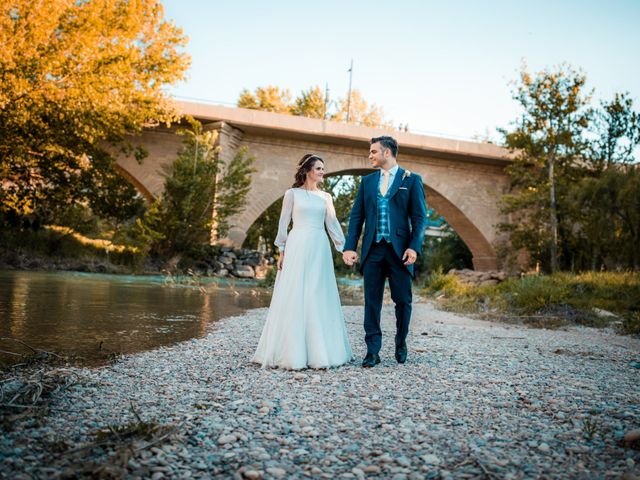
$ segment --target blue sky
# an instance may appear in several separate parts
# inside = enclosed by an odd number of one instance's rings
[[[524,59],[532,72],[565,62],[583,70],[596,99],[608,99],[616,92],[629,91],[636,102],[636,109],[640,109],[640,0],[538,0],[534,2],[498,0],[444,2],[399,0],[393,1],[265,1],[163,0],[166,16],[182,27],[190,39],[187,50],[193,58],[187,80],[169,89],[176,96],[234,104],[243,88],[252,90],[259,86],[274,85],[289,88],[294,95],[312,86],[329,87],[332,98],[345,97],[348,89],[350,59],[354,61],[353,87],[359,89],[367,100],[383,107],[387,118],[396,125],[408,123],[413,132],[467,138],[488,134],[496,138],[495,128],[508,126],[518,115],[518,106],[511,98],[511,81],[515,79]]]

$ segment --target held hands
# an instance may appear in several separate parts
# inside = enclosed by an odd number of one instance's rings
[[[343,260],[345,264],[349,266],[353,266],[356,262],[358,258],[357,252],[349,250],[345,250],[343,253]]]
[[[417,259],[417,252],[414,250],[409,248],[407,249],[406,249],[403,255],[402,260],[404,261],[404,265],[407,266],[413,264]]]

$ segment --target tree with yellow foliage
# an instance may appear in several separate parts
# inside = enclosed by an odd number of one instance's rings
[[[293,101],[289,90],[273,86],[257,87],[254,94],[244,88],[237,102],[237,107],[322,119],[343,122],[347,122],[347,109],[349,110],[348,123],[373,127],[392,128],[391,124],[384,119],[383,109],[375,104],[369,105],[359,91],[354,89],[351,93],[350,101],[346,98],[335,101],[330,99],[317,85],[301,92]]]
[[[291,96],[288,89],[281,90],[279,87],[271,86],[265,87],[257,87],[254,94],[245,89],[241,93],[237,106],[243,108],[267,111],[277,113],[290,113],[291,105]]]
[[[45,220],[52,212],[74,202],[109,201],[116,199],[126,202],[128,185],[117,178],[109,147],[122,144],[127,135],[139,133],[145,125],[173,120],[176,114],[162,88],[183,78],[190,60],[183,50],[187,40],[180,28],[165,20],[162,5],[155,0],[0,0],[0,215],[13,219],[29,216]],[[115,204],[102,209],[116,213],[121,205]],[[114,195],[94,193],[109,188],[116,190]],[[138,151],[137,158],[142,159],[144,152]]]

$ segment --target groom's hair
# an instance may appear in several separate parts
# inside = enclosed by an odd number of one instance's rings
[[[398,152],[398,146],[397,142],[393,137],[389,136],[381,136],[379,137],[375,137],[371,139],[370,144],[378,143],[379,142],[383,148],[383,149],[387,149],[391,150],[392,156],[396,159]]]

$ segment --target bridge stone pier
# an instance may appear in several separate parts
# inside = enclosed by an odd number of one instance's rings
[[[178,108],[182,113],[190,115],[203,123],[205,129],[218,130],[222,159],[229,160],[242,145],[248,147],[249,153],[257,159],[246,209],[231,221],[232,227],[226,241],[240,247],[254,221],[290,187],[298,160],[306,153],[318,153],[325,161],[327,175],[363,175],[373,171],[368,162],[369,139],[375,136],[392,135],[399,143],[398,163],[404,168],[421,175],[425,189],[427,204],[441,214],[460,236],[472,252],[474,268],[478,270],[490,270],[499,268],[494,244],[500,239],[495,226],[502,221],[498,204],[509,183],[504,169],[511,161],[508,151],[495,145],[433,137],[259,111],[179,101]],[[183,138],[175,134],[176,126],[169,128],[160,127],[146,130],[141,136],[130,139],[131,143],[144,145],[150,155],[140,165],[131,157],[120,155],[117,164],[124,177],[133,183],[145,197],[150,199],[162,192],[164,180],[161,168],[174,160]]]

